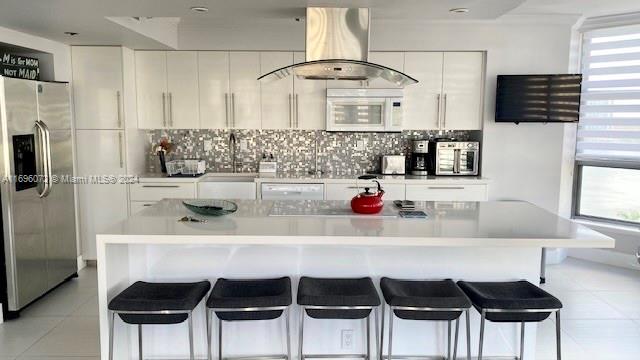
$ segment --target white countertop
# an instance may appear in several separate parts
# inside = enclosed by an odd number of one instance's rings
[[[269,216],[276,202],[265,200],[236,200],[239,209],[236,213],[221,217],[206,217],[207,223],[185,223],[176,221],[187,214],[199,218],[206,218],[189,212],[178,199],[168,199],[146,209],[97,236],[99,241],[114,243],[166,244],[272,245],[342,245],[472,247],[554,247],[577,248],[612,248],[615,243],[613,239],[576,223],[557,216],[532,204],[524,202],[418,202],[418,207],[428,214],[428,219],[405,219],[398,217],[362,216],[358,217],[326,216]],[[344,210],[350,206],[346,201],[299,201],[294,205],[307,210],[322,205]],[[396,211],[392,203],[388,202],[385,206],[385,214]]]

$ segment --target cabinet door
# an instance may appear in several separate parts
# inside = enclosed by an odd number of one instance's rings
[[[136,73],[136,83],[138,122],[138,128],[149,129],[168,127],[166,110],[167,92],[167,71],[166,52],[162,51],[139,51],[135,53]]]
[[[131,201],[130,204],[130,215],[134,215],[156,204],[156,202],[151,202],[135,201]]]
[[[293,75],[283,79],[261,84],[261,109],[262,129],[286,129],[295,127],[293,109],[294,96],[293,81]],[[289,66],[293,64],[293,53],[289,52],[260,52],[260,73],[264,74],[283,67]]]
[[[261,129],[260,83],[257,81],[260,71],[260,52],[230,52],[230,69],[231,111],[231,127],[245,129]]]
[[[229,52],[206,51],[198,53],[199,96],[200,116],[200,124],[202,128],[225,128],[229,126],[228,122],[229,98]]]
[[[412,130],[435,130],[439,129],[440,121],[440,111],[442,84],[443,52],[407,52],[405,55],[405,73],[417,79],[419,83],[407,86],[404,90],[404,108],[403,129]]]
[[[369,57],[370,62],[385,66],[393,69],[399,71],[404,72],[404,63],[405,61],[403,52],[370,52]],[[400,88],[400,87],[386,80],[382,79],[374,79],[368,82],[368,88]]]
[[[439,185],[406,185],[406,199],[416,201],[486,201],[488,198],[488,189],[486,185],[475,185],[441,184]]]
[[[442,121],[444,129],[457,130],[478,130],[482,128],[482,108],[484,54],[480,52],[447,52],[444,54],[443,89],[443,98]]]
[[[200,128],[198,92],[198,71],[197,52],[191,51],[171,51],[166,53],[167,65],[167,87],[168,91],[167,116],[167,120],[169,128],[191,129]]]
[[[326,126],[326,94],[327,82],[322,80],[306,80],[293,77],[294,85],[294,105],[295,127],[299,129],[318,130],[324,130]],[[305,52],[296,52],[294,55],[294,63],[305,62]]]
[[[72,66],[74,99],[75,123],[77,129],[122,129],[124,124],[123,118],[122,99],[123,85],[122,52],[120,47],[95,47],[73,46],[72,51]]]
[[[359,189],[355,182],[351,184],[326,184],[325,189],[325,200],[350,200],[360,192],[364,191],[364,184],[360,182]],[[397,200],[405,200],[405,184],[381,184],[385,192],[384,200],[388,201]],[[375,188],[376,184],[365,184],[369,187]]]
[[[256,199],[256,184],[253,182],[200,182],[198,185],[198,199],[247,199],[252,200]]]
[[[114,224],[127,218],[128,209],[127,196],[127,185],[121,184],[79,184],[78,188],[79,224],[84,259],[92,260],[96,259],[96,235]],[[78,176],[94,175],[116,175],[125,173],[123,141],[123,132],[115,130],[76,130],[76,147],[83,151],[77,151]]]

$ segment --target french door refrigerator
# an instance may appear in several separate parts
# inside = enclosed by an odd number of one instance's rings
[[[66,280],[77,275],[77,256],[74,190],[72,182],[65,178],[73,175],[72,133],[69,88],[67,83],[42,82],[0,77],[0,123],[1,127],[0,144],[0,189],[2,220],[3,253],[0,260],[5,263],[1,266],[0,285],[4,285],[0,295],[5,318],[17,317],[20,310]]]

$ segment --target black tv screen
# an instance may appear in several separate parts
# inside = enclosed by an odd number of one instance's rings
[[[560,74],[558,75],[499,75],[497,79],[496,110],[495,122],[510,122],[514,123],[535,122],[577,122],[579,118],[582,74]]]

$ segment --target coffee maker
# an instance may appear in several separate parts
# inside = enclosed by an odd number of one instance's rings
[[[412,140],[412,148],[410,168],[412,175],[424,176],[428,175],[429,161],[429,140]]]

